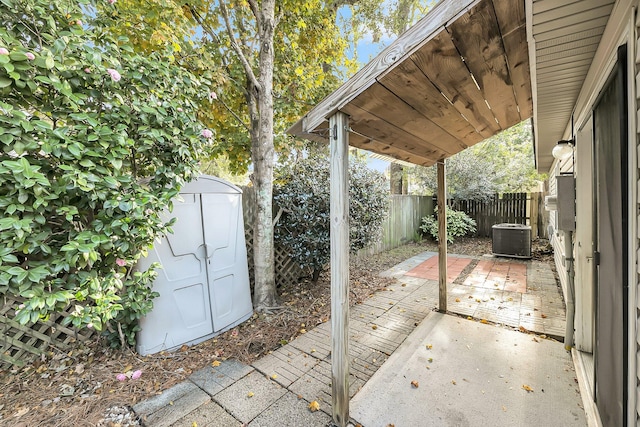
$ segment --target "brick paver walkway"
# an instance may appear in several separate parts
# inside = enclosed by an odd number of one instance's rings
[[[417,277],[430,280],[439,280],[439,259],[437,255],[428,259],[406,273],[406,276]],[[454,282],[457,277],[461,274],[464,269],[472,260],[471,258],[452,256],[447,256],[447,282]]]

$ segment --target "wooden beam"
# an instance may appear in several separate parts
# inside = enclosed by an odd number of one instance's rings
[[[446,195],[446,166],[445,159],[437,163],[437,171],[438,195],[437,194],[439,230],[438,237],[439,243],[439,311],[445,313],[447,310],[447,242]]]
[[[412,151],[422,157],[436,161],[447,156],[446,152],[411,134],[401,128],[389,123],[353,104],[350,104],[344,107],[342,111],[350,116],[351,127],[356,131],[388,145],[393,145],[406,151]]]
[[[449,133],[448,129],[440,127],[420,112],[408,104],[405,100],[400,98],[381,84],[377,83],[370,86],[367,90],[350,102],[386,122],[390,123],[416,137],[427,141],[433,148],[445,152],[448,157],[461,151],[468,147],[458,137]],[[464,123],[463,119],[458,115],[457,120]],[[479,142],[480,138],[474,141]]]
[[[349,208],[348,191],[349,187],[348,164],[348,138],[349,120],[346,114],[337,111],[330,119],[330,196],[331,296],[331,326],[332,348],[331,358],[332,376],[332,411],[333,421],[337,426],[346,427],[349,420],[349,364],[348,360],[349,304]]]

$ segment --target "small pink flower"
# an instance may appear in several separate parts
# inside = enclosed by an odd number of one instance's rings
[[[119,381],[125,381],[127,378],[128,377],[124,374],[123,373],[119,373],[118,375],[117,373],[116,379]]]
[[[133,372],[131,376],[131,379],[135,380],[140,378],[142,374],[142,372],[141,370],[137,370]]]
[[[107,69],[107,72],[110,76],[113,81],[118,82],[121,78],[121,76],[119,72],[114,69]]]
[[[89,323],[88,325],[87,323],[87,328],[89,329],[93,329],[94,327],[93,323]]]
[[[91,73],[91,72],[90,68],[84,68],[84,72],[87,73]]]
[[[201,135],[205,138],[211,138],[213,135],[212,131],[208,129],[203,129],[201,133]]]
[[[113,5],[116,1],[117,0],[107,0],[109,4]]]
[[[34,60],[35,59],[35,55],[33,53],[29,52],[28,52],[24,54],[26,55],[25,56],[30,60]]]
[[[178,107],[177,110],[179,112],[183,112],[183,109],[180,107]]]
[[[0,49],[0,55],[8,55],[9,53],[8,49],[7,49],[3,47],[1,48]]]
[[[127,264],[126,260],[118,258],[116,260],[116,264],[121,267],[127,266],[125,265]]]
[[[210,102],[212,102],[217,99],[217,94],[213,91],[211,92],[210,92],[208,97],[209,97]]]
[[[75,23],[76,25],[81,26],[82,26],[82,22],[81,20],[77,20]]]

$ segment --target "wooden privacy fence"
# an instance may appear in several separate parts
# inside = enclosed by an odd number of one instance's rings
[[[477,222],[477,235],[483,237],[492,237],[492,226],[496,224],[507,223],[512,223],[530,225],[532,229],[532,238],[540,237],[539,216],[539,209],[541,197],[541,193],[505,193],[503,194],[496,194],[490,201],[462,200],[452,201],[450,205],[456,210],[463,211]]]
[[[434,202],[433,197],[429,196],[403,195],[390,195],[389,213],[382,225],[382,235],[380,241],[370,246],[359,251],[357,256],[364,255],[371,255],[389,250],[405,244],[415,239],[419,236],[421,221],[423,217],[432,215],[434,211]]]

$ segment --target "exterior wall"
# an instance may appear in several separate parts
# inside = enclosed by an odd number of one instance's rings
[[[629,276],[630,286],[636,292],[631,292],[630,305],[630,320],[635,323],[631,326],[630,335],[631,355],[635,354],[636,358],[630,357],[630,362],[635,364],[635,397],[635,417],[628,417],[631,419],[636,418],[636,425],[640,424],[640,337],[637,333],[640,329],[640,278],[640,267],[638,263],[640,256],[640,213],[639,198],[640,184],[638,166],[640,162],[640,129],[638,125],[640,121],[640,110],[639,106],[640,88],[640,16],[637,12],[637,4],[633,38],[635,44],[630,76],[635,85],[634,89],[635,95],[630,97],[630,114],[636,113],[631,121],[632,127],[630,134],[635,143],[630,144],[629,162],[630,186],[630,234],[629,250],[631,255]]]

